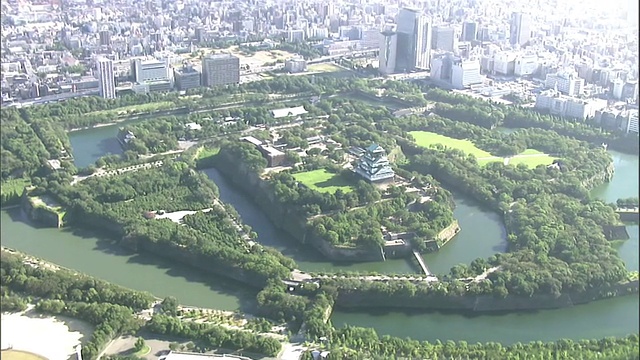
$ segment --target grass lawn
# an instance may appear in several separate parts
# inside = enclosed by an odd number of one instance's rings
[[[526,150],[522,152],[519,154],[517,155],[535,155],[544,154],[544,153],[538,150],[534,149],[526,149]]]
[[[540,156],[522,157],[514,157],[509,160],[509,165],[517,166],[519,164],[524,164],[530,168],[534,168],[540,165],[551,165],[556,158],[542,153],[540,153]],[[525,154],[524,153],[518,154],[520,155]]]
[[[201,159],[216,155],[219,153],[220,149],[219,147],[212,148],[205,146],[198,149],[196,159]]]
[[[16,179],[11,179],[1,184],[0,190],[2,194],[11,194],[16,193],[21,195],[25,187],[30,186],[31,184],[29,179],[21,178]]]
[[[293,174],[293,177],[298,181],[312,189],[321,192],[334,194],[339,188],[345,193],[353,190],[352,184],[339,175],[329,172],[325,168],[311,171]]]
[[[145,344],[142,349],[134,354],[134,356],[138,356],[139,357],[144,356],[150,353],[151,349],[150,346]]]
[[[495,162],[499,162],[503,163],[504,162],[504,158],[500,157],[496,157],[494,158],[489,158],[477,159],[477,161],[478,165],[482,167],[489,163]]]
[[[417,145],[423,147],[429,147],[436,144],[441,144],[447,147],[460,150],[468,154],[474,155],[477,158],[489,157],[493,156],[489,153],[476,147],[471,141],[457,139],[427,131],[412,131],[408,133],[414,138]]]
[[[174,103],[167,101],[156,102],[136,105],[127,106],[114,109],[110,110],[102,110],[91,112],[87,115],[102,115],[107,114],[120,115],[124,115],[131,111],[138,113],[155,111],[170,108]]]
[[[332,63],[318,63],[316,64],[312,64],[307,67],[307,71],[312,72],[337,72],[345,70],[341,68]]]
[[[47,360],[47,358],[28,352],[16,350],[4,350],[0,353],[2,360]]]

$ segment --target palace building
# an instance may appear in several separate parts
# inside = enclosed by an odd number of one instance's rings
[[[395,173],[391,167],[387,158],[385,150],[377,144],[373,144],[368,147],[358,161],[355,170],[356,173],[371,183],[380,183],[392,181],[394,179]]]

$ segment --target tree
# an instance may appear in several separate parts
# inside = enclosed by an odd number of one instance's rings
[[[134,347],[135,351],[138,352],[142,350],[145,346],[145,342],[143,338],[140,337],[139,339],[138,337],[134,345]]]
[[[178,306],[178,302],[176,298],[172,296],[171,296],[164,298],[161,304],[161,308],[162,312],[168,315],[172,316],[176,316],[177,314]]]

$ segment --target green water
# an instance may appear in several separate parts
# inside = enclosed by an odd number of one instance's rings
[[[208,275],[181,265],[152,256],[132,253],[117,245],[111,240],[87,231],[38,227],[28,220],[19,207],[1,211],[1,245],[27,253],[110,282],[134,289],[150,292],[159,297],[176,296],[183,304],[229,310],[245,309],[249,307],[255,297],[255,293],[238,284]]]
[[[160,297],[174,295],[184,304],[230,310],[251,308],[256,293],[238,285],[156,257],[132,254],[91,232],[37,228],[24,219],[19,209],[1,211],[1,234],[2,244],[108,281],[135,289],[148,291]],[[335,311],[331,319],[336,327],[345,324],[373,327],[381,334],[432,340],[497,341],[506,344],[520,341],[593,338],[638,332],[638,296],[630,296],[562,309],[502,315],[486,315],[433,312],[351,312]],[[219,185],[222,200],[235,206],[244,221],[258,233],[260,242],[277,248],[295,259],[303,270],[403,272],[415,272],[414,265],[404,260],[358,264],[335,264],[325,261],[314,251],[303,249],[292,239],[275,228],[247,197],[229,186],[214,169],[207,174]],[[497,214],[482,210],[470,200],[455,195],[457,207],[455,213],[463,230],[438,253],[425,255],[425,261],[433,272],[446,272],[457,263],[468,263],[478,257],[486,257],[505,249],[504,229]],[[110,142],[118,130],[116,126],[81,131],[70,134],[77,166],[86,166],[108,152],[115,153],[119,150]],[[619,197],[638,196],[638,158],[612,152],[616,165],[616,173],[612,182],[594,191],[594,195],[613,202]],[[618,245],[620,254],[630,269],[638,269],[638,227],[630,226],[631,239]]]
[[[624,297],[599,301],[568,308],[522,313],[498,314],[470,314],[434,312],[362,311],[334,311],[331,319],[335,327],[339,327],[345,324],[375,328],[378,333],[424,340],[464,340],[470,343],[494,341],[506,344],[538,340],[549,341],[565,338],[575,339],[588,338],[599,338],[607,336],[620,336],[639,331],[639,300],[638,295]],[[616,172],[611,182],[593,190],[593,195],[607,202],[614,202],[617,198],[638,196],[638,157],[611,151],[616,168]],[[615,246],[629,270],[638,270],[639,254],[638,225],[627,226],[631,238]],[[482,241],[486,232],[486,225],[481,223],[469,230],[477,235],[478,241]],[[424,258],[431,268],[436,267],[429,255]],[[474,257],[463,252],[455,252],[462,262],[463,256]],[[464,247],[465,243],[458,245]]]

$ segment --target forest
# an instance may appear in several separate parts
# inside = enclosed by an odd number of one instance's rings
[[[639,339],[637,333],[626,337],[574,341],[567,339],[562,339],[554,342],[546,343],[539,341],[526,344],[517,343],[509,346],[504,346],[499,343],[469,344],[464,341],[428,342],[385,336],[379,337],[373,329],[369,329],[347,326],[337,330],[328,348],[329,352],[327,359],[355,360],[364,359],[404,359],[408,358],[427,359],[514,359],[564,359],[568,360],[579,359],[601,359],[624,360],[637,358],[640,347]],[[302,359],[309,360],[313,359],[311,351],[305,353]]]
[[[3,311],[22,311],[28,302],[35,303],[37,312],[54,315],[64,315],[86,321],[96,327],[89,341],[83,344],[82,353],[84,359],[95,359],[109,341],[120,335],[135,334],[142,329],[148,332],[196,341],[201,344],[200,348],[206,350],[215,350],[219,348],[247,351],[274,357],[280,350],[281,345],[278,340],[248,331],[227,329],[220,326],[182,321],[168,311],[155,315],[148,323],[134,315],[141,310],[150,308],[151,304],[155,299],[149,294],[131,290],[62,269],[52,270],[44,266],[33,266],[26,263],[24,256],[3,251],[0,254],[0,277],[1,281],[0,292]]]
[[[511,128],[537,128],[551,130],[558,134],[593,143],[607,143],[611,149],[632,154],[638,155],[640,150],[640,142],[637,133],[612,132],[604,129],[592,119],[581,121],[544,114],[518,106],[506,105],[445,91],[441,89],[422,87],[426,92],[425,96],[427,100],[438,102],[433,110],[436,114],[456,120],[470,122],[489,129],[499,126]]]
[[[602,231],[602,226],[620,223],[613,206],[591,199],[588,190],[608,179],[611,158],[600,146],[602,142],[623,144],[624,150],[633,153],[632,139],[597,129],[591,124],[581,124],[517,108],[505,107],[428,89],[426,99],[439,102],[428,114],[396,117],[386,108],[331,94],[358,92],[400,98],[412,104],[423,104],[422,89],[410,83],[327,78],[284,77],[229,88],[197,89],[189,95],[203,95],[200,101],[171,94],[132,95],[112,100],[93,98],[71,99],[65,103],[19,109],[2,109],[2,182],[25,179],[35,186],[32,194],[50,194],[67,208],[66,220],[72,225],[103,228],[119,239],[140,245],[139,250],[187,254],[184,259],[199,259],[192,264],[217,263],[210,269],[225,274],[242,274],[262,289],[257,298],[262,315],[276,319],[307,324],[306,331],[314,339],[332,330],[321,310],[355,287],[361,296],[442,297],[487,294],[497,297],[546,295],[557,297],[567,293],[583,293],[627,282],[631,277]],[[384,284],[348,279],[322,280],[319,289],[306,290],[300,295],[288,294],[277,280],[288,278],[296,264],[276,250],[249,244],[242,238],[247,229],[238,230],[233,224],[234,215],[215,206],[218,191],[213,183],[182,161],[169,161],[162,168],[135,172],[113,178],[92,178],[70,187],[75,168],[69,165],[57,172],[47,171],[44,160],[63,157],[68,144],[64,130],[114,120],[103,112],[152,102],[169,101],[177,108],[207,109],[232,101],[263,101],[266,93],[320,95],[319,99],[306,107],[311,116],[326,116],[321,132],[345,148],[377,143],[389,150],[398,149],[402,159],[393,165],[398,174],[465,193],[503,216],[508,233],[508,252],[456,266],[435,286],[429,287],[401,281]],[[130,317],[149,295],[131,299],[91,280],[81,284],[39,273],[43,269],[26,266],[18,272],[2,258],[2,309],[20,309],[27,303],[19,294],[51,299],[39,306],[42,311],[67,311],[95,323],[106,324],[87,351],[89,355],[117,331],[135,331],[135,322],[123,321],[123,327],[111,327],[107,312]],[[515,358],[527,353],[568,358],[592,358],[597,350],[618,359],[638,348],[637,335],[620,339],[507,346],[425,343],[396,339],[381,340],[369,330],[345,329],[332,332],[333,356],[356,359],[369,354],[386,358],[410,354],[480,358]],[[308,216],[382,200],[386,195],[366,184],[354,183],[355,191],[324,194],[302,187],[292,187],[294,172],[336,166],[340,148],[327,152],[328,161],[313,153],[292,173],[282,172],[271,180],[281,202]],[[180,139],[194,140],[219,134],[227,117],[249,119],[244,123],[237,122],[232,130],[243,130],[249,124],[267,124],[271,118],[268,107],[263,104],[188,116],[188,120],[203,125],[202,134],[187,131],[185,118],[168,114],[152,125],[132,125],[132,129],[143,132],[139,151],[154,152],[163,140],[171,147]],[[532,148],[561,158],[557,167],[491,164],[480,166],[473,156],[442,146],[420,148],[407,132],[423,130],[473,142],[478,148],[503,157]],[[340,245],[354,233],[342,224],[352,222],[361,228],[373,228],[372,217],[381,225],[392,212],[410,224],[424,221],[419,215],[397,212],[413,200],[394,189],[397,200],[352,213],[321,217],[316,224]],[[240,343],[234,343],[226,332],[183,325],[170,330],[202,339],[213,347],[230,344],[276,349],[271,342],[243,335]],[[267,161],[249,144],[220,141],[221,153],[241,160],[251,171],[261,173]],[[145,218],[151,211],[208,210],[183,217],[184,227],[171,221]],[[436,202],[441,208],[423,207],[419,212],[443,221],[450,215],[449,195],[442,193]],[[484,281],[467,284],[453,279],[475,276],[494,266],[501,267]],[[304,145],[304,131],[289,131],[287,140]],[[158,331],[168,331],[174,319],[158,317]],[[522,129],[504,135],[490,130],[498,125]],[[439,222],[419,230],[422,237],[430,237]],[[342,333],[359,340],[352,344],[340,339]],[[218,335],[205,339],[202,334],[210,330]],[[638,202],[632,199],[616,204],[622,206]],[[127,161],[136,159],[137,151],[130,152]],[[101,309],[93,303],[110,303]],[[358,352],[349,354],[342,346]]]

